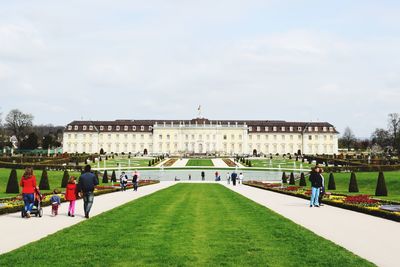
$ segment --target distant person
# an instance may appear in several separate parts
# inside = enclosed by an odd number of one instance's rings
[[[205,179],[205,173],[203,170],[201,173],[201,178],[203,182]]]
[[[91,167],[90,165],[86,165],[84,169],[84,172],[79,178],[78,186],[78,190],[81,194],[83,198],[85,218],[89,218],[89,214],[93,203],[94,197],[94,192],[95,186],[99,184],[98,178],[92,173],[91,172]]]
[[[322,199],[325,194],[324,178],[323,173],[323,169],[321,168],[319,168],[319,174],[321,177],[322,181],[319,196],[319,205],[322,206]]]
[[[58,195],[59,193],[57,189],[56,188],[53,192],[53,194],[50,199],[50,201],[52,208],[52,216],[57,216],[58,214],[58,209],[61,204],[61,199],[59,195]]]
[[[136,169],[133,174],[132,183],[133,183],[133,187],[134,191],[137,191],[138,187],[139,177],[139,173]]]
[[[34,193],[36,188],[37,190],[36,178],[33,173],[33,169],[31,167],[27,167],[22,177],[20,183],[21,188],[22,186],[22,193],[24,204],[24,210],[26,218],[31,218],[30,214],[34,205]]]
[[[70,202],[69,203],[68,212],[68,216],[74,217],[75,211],[75,205],[77,197],[78,192],[76,182],[75,177],[71,176],[68,181],[68,183],[66,188],[65,199]]]
[[[311,194],[310,207],[319,207],[319,197],[320,189],[322,186],[322,179],[320,174],[320,170],[318,166],[315,166],[312,170],[310,174],[309,180],[311,183]]]
[[[126,191],[126,189],[128,181],[128,176],[124,173],[126,172],[122,172],[120,176],[120,183],[121,191]]]
[[[243,183],[244,176],[243,173],[240,173],[238,177],[239,179],[239,184],[242,183]]]
[[[191,178],[191,174],[188,175],[188,179],[190,182]]]
[[[227,180],[227,184],[230,184],[231,176],[229,172],[227,172],[226,176]]]
[[[215,181],[218,181],[219,174],[217,170],[215,173]]]
[[[233,172],[231,175],[232,184],[235,186],[236,186],[236,182],[237,176],[236,172]]]
[[[175,176],[174,181],[180,181],[179,177],[178,179],[177,177],[178,176]]]

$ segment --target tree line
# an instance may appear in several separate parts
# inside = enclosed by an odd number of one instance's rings
[[[348,150],[352,149],[359,150],[365,150],[369,148],[375,152],[379,152],[396,153],[400,155],[400,113],[389,113],[388,116],[387,128],[376,128],[372,134],[370,138],[366,138],[362,139],[356,137],[350,127],[346,127],[340,139],[339,137],[339,148],[344,148]]]
[[[13,109],[5,116],[3,122],[3,114],[0,112],[0,149],[13,146],[11,138],[13,136],[19,149],[35,149],[39,147],[45,149],[62,146],[61,145],[64,126],[54,126],[50,124],[46,125],[34,125],[33,122],[34,116],[29,113],[25,113],[17,109]]]

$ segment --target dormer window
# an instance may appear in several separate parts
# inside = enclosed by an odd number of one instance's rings
[[[281,127],[281,130],[284,131],[285,131],[285,127]]]
[[[128,131],[129,126],[128,128],[128,126],[124,126],[124,131]]]
[[[93,126],[91,126],[93,125],[89,126],[89,130],[93,130]]]
[[[252,131],[252,127],[250,125],[249,127],[249,131]]]
[[[257,131],[258,133],[261,129],[260,126],[257,126]]]
[[[104,126],[100,126],[100,130],[103,131],[104,130]]]
[[[78,126],[76,124],[74,127],[74,130],[78,130]]]
[[[265,130],[266,132],[269,131],[269,127],[265,127]]]
[[[314,127],[314,131],[317,132],[318,132],[318,127]]]
[[[273,131],[277,131],[277,127],[275,125],[273,128]]]
[[[112,126],[108,126],[108,131],[111,131],[112,130]]]
[[[68,130],[72,130],[72,126],[70,124],[68,127]]]
[[[326,132],[327,131],[327,127],[323,127],[323,131]]]
[[[136,126],[132,126],[132,130],[135,131],[136,131]]]
[[[87,126],[85,124],[83,127],[84,132],[86,129],[87,131]]]
[[[335,131],[333,129],[333,127],[329,127],[329,131],[331,132]]]
[[[298,127],[298,131],[302,131],[302,127]]]
[[[141,131],[144,131],[144,126],[141,126]]]
[[[312,127],[308,127],[308,131],[311,132],[312,131]]]
[[[289,131],[292,132],[293,131],[293,127],[291,127],[293,126],[289,127]]]
[[[149,131],[150,131],[154,128],[151,126],[148,127]]]
[[[120,126],[116,126],[116,130],[119,131],[120,130]]]

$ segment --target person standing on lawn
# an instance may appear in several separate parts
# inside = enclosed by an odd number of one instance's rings
[[[322,180],[320,172],[320,168],[317,166],[315,166],[311,171],[309,180],[311,183],[311,194],[310,207],[319,207],[319,197],[320,189],[322,186]]]
[[[24,204],[24,209],[26,216],[26,218],[30,218],[30,213],[34,204],[34,196],[35,188],[37,188],[36,179],[36,178],[33,173],[33,169],[31,167],[27,167],[21,179],[20,184],[20,185],[23,189],[22,188],[22,193]]]
[[[84,169],[84,173],[79,177],[78,188],[78,190],[81,194],[83,198],[84,206],[85,218],[89,218],[89,214],[93,203],[94,197],[94,192],[95,186],[99,184],[98,178],[92,173],[91,172],[91,167],[90,165],[86,165]]]
[[[74,217],[75,211],[75,205],[77,197],[78,191],[77,192],[77,187],[75,179],[75,177],[71,176],[68,181],[68,183],[66,189],[65,198],[68,202],[69,200],[68,216]]]

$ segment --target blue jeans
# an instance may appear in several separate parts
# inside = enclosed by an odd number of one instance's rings
[[[34,204],[34,194],[32,193],[28,194],[23,194],[23,198],[24,204],[25,212],[29,212],[30,213]]]
[[[94,197],[94,193],[92,192],[84,192],[83,195],[84,209],[85,215],[88,215],[91,209],[93,203]]]
[[[318,187],[312,187],[310,206],[316,205],[314,206],[319,206],[319,202],[318,201],[320,192],[320,188]]]

